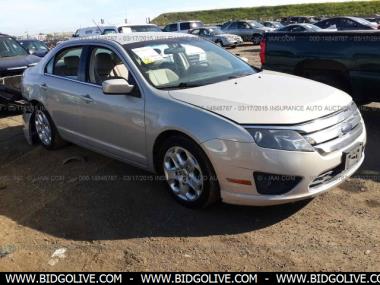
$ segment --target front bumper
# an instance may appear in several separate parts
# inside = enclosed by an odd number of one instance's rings
[[[234,47],[239,46],[244,44],[243,40],[236,40],[232,41],[224,41],[223,45],[226,47]]]
[[[261,148],[253,143],[243,143],[231,141],[219,140],[214,140],[206,142],[202,145],[213,165],[220,183],[222,201],[231,204],[257,206],[265,206],[289,203],[301,200],[313,198],[332,189],[342,183],[355,173],[360,167],[364,160],[364,154],[360,161],[349,169],[342,172],[332,179],[316,187],[311,187],[316,178],[328,171],[339,167],[343,162],[344,153],[356,146],[360,144],[366,145],[366,133],[365,128],[362,134],[350,144],[339,150],[323,155],[318,152],[293,152]],[[262,195],[258,193],[254,177],[255,172],[271,173],[282,175],[301,177],[303,179],[289,192],[282,195]],[[230,182],[231,178],[237,180],[250,181],[251,185],[238,184]]]
[[[20,75],[17,75],[13,76],[9,76],[0,78],[0,101],[4,104],[12,103],[18,101],[22,99],[21,90],[21,82],[22,76]]]

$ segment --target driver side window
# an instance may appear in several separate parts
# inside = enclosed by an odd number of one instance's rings
[[[98,85],[102,85],[103,82],[110,79],[122,79],[129,80],[129,72],[127,68],[120,58],[112,51],[108,49],[98,47],[100,48],[94,48],[91,53],[89,68],[88,77],[88,82]]]
[[[130,94],[135,97],[141,97],[141,93],[137,83],[133,76],[129,71],[127,67],[116,53],[109,49],[101,47],[94,47],[91,52],[89,64],[88,65],[87,82],[97,85],[102,86],[103,81],[114,79],[124,79],[131,85],[136,86]]]

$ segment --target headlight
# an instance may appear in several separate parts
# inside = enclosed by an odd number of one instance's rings
[[[246,129],[251,134],[255,141],[257,145],[264,148],[284,150],[291,151],[296,151],[313,152],[314,148],[310,144],[310,143],[306,141],[304,137],[301,136],[298,132],[289,130],[279,130],[257,129]]]

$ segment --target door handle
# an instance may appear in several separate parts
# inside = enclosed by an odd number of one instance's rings
[[[43,90],[47,90],[48,88],[47,84],[46,83],[42,83],[40,86],[41,89]]]
[[[81,95],[82,100],[87,103],[92,103],[94,101],[90,95],[83,95],[82,97]]]

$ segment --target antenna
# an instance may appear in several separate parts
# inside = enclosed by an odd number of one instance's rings
[[[101,29],[94,19],[92,19],[93,22],[96,26],[100,32],[101,35],[103,33]]]

